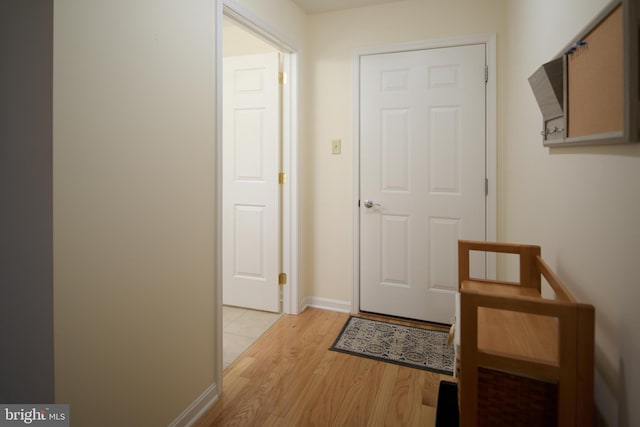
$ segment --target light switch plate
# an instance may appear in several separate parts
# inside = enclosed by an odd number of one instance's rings
[[[331,153],[334,154],[341,154],[341,141],[340,139],[336,139],[331,141]]]

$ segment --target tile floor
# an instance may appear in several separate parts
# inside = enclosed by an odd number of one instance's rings
[[[223,369],[225,369],[253,343],[258,338],[282,316],[280,314],[258,311],[229,306],[223,306]]]

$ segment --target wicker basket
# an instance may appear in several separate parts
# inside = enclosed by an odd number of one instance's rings
[[[479,367],[478,372],[478,426],[504,427],[550,427],[557,426],[558,412],[558,385],[502,372]]]

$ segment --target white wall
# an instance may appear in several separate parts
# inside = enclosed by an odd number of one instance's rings
[[[223,30],[222,41],[223,57],[259,54],[277,52],[275,48],[270,45],[236,24],[229,18],[223,16]]]
[[[527,81],[528,77],[543,63],[551,59],[608,3],[604,0],[568,0],[561,2],[550,0],[512,0],[508,3],[508,59],[506,112],[507,130],[506,141],[499,153],[499,163],[502,170],[499,195],[502,202],[500,240],[541,244],[544,257],[579,300],[593,304],[596,309],[596,400],[602,422],[610,426],[640,426],[640,407],[633,405],[640,393],[640,336],[635,329],[640,323],[640,311],[636,305],[640,299],[638,249],[640,242],[640,190],[640,145],[582,148],[543,148],[540,137],[541,115]]]
[[[484,33],[497,33],[499,68],[503,68],[506,0],[496,0],[479,2],[472,0],[442,1],[430,0],[411,0],[397,3],[309,16],[309,54],[306,61],[308,92],[305,101],[306,110],[303,138],[304,144],[301,148],[301,169],[304,173],[301,191],[301,212],[301,275],[305,295],[347,302],[351,301],[352,256],[352,210],[354,195],[352,191],[353,103],[352,71],[353,51],[357,48]],[[342,155],[331,155],[330,146],[331,139],[342,139]],[[504,91],[499,83],[499,93]]]
[[[73,426],[136,426],[167,425],[214,382],[215,184],[214,132],[215,32],[215,2],[211,0],[69,0],[54,2],[54,133],[53,154],[54,186],[54,297],[55,392],[57,402],[70,403]]]
[[[278,30],[280,36],[285,37],[289,41],[296,44],[302,51],[306,37],[307,25],[306,15],[290,0],[229,0],[230,3],[238,3]]]

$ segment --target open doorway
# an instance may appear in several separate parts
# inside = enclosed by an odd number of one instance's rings
[[[218,345],[218,379],[222,380],[222,371],[278,319],[281,313],[298,314],[297,268],[297,57],[295,50],[275,36],[276,32],[249,11],[234,2],[224,1],[219,35],[221,42],[218,57],[219,64],[218,93],[223,96],[217,100],[221,114],[217,117],[223,131],[218,133],[219,222],[217,235],[222,238],[217,263],[219,275],[217,294],[219,298]],[[267,82],[272,86],[274,72],[277,93],[273,104],[273,93],[256,103],[256,95]],[[274,131],[277,140],[268,142],[260,132],[267,128]],[[240,92],[240,97],[230,102],[233,92]],[[268,190],[263,184],[276,182]]]
[[[280,256],[281,238],[281,199],[278,179],[281,155],[281,87],[279,81],[282,54],[279,50],[255,36],[227,16],[223,16],[223,139],[222,143],[223,173],[222,221],[223,315],[223,370],[228,366],[280,317],[281,309],[278,279],[281,266]]]

